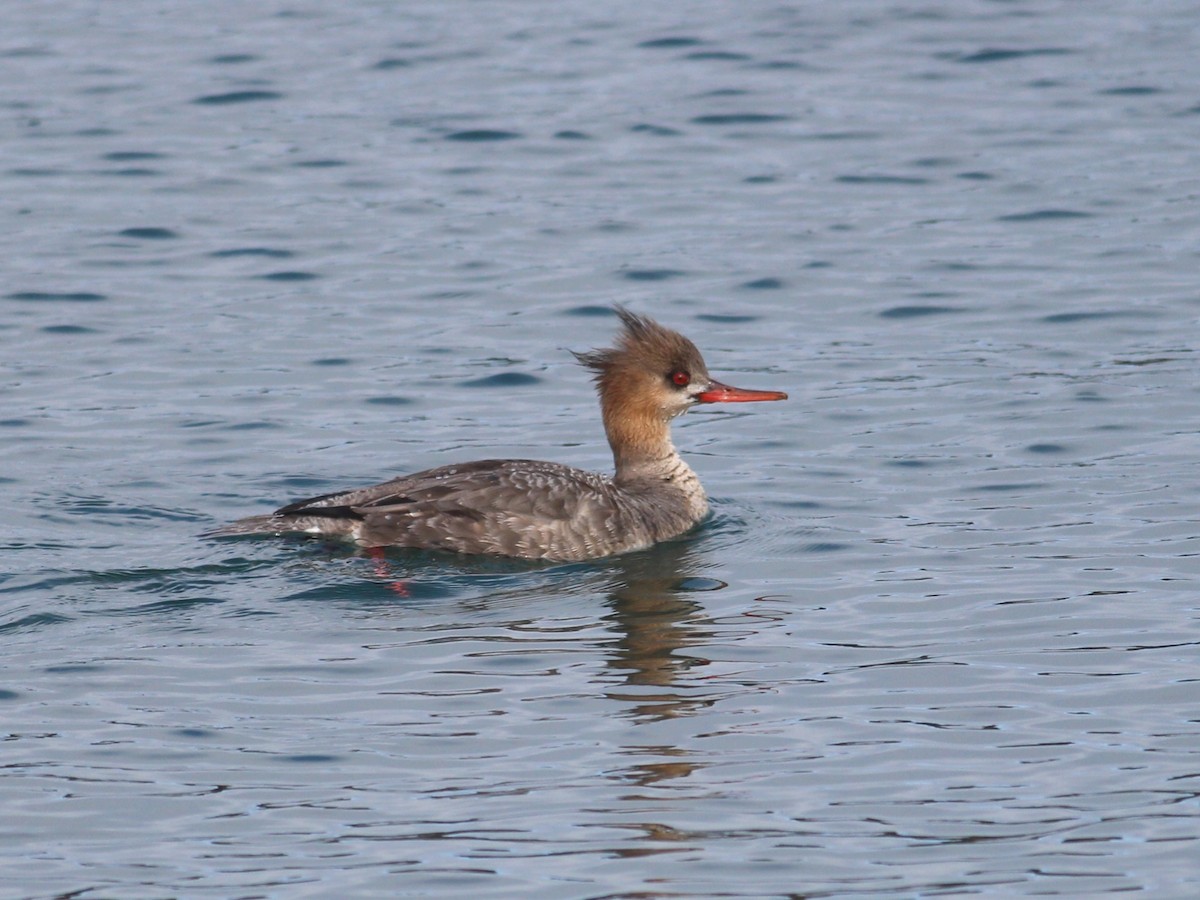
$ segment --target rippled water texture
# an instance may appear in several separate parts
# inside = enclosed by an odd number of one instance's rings
[[[79,3],[8,3],[0,36],[0,214],[6,227],[0,302],[0,545],[5,549],[0,595],[0,897],[899,897],[952,895],[1192,898],[1200,894],[1197,365],[1200,104],[1195,6],[1179,2],[732,3]],[[204,529],[296,499],[454,460],[513,455],[609,466],[588,377],[567,352],[606,344],[616,301],[686,331],[730,383],[790,392],[788,403],[705,409],[680,421],[675,438],[713,494],[715,515],[698,533],[648,552],[588,565],[530,566],[394,554],[378,563],[343,547],[303,541],[203,541]]]

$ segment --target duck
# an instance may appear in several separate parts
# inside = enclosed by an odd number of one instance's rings
[[[375,553],[385,548],[407,548],[470,555],[567,562],[591,560],[641,550],[690,532],[709,515],[709,501],[697,475],[678,452],[671,438],[671,421],[701,404],[777,401],[788,399],[783,391],[736,388],[713,379],[697,346],[682,334],[621,306],[614,307],[621,328],[612,347],[573,354],[593,376],[615,471],[609,476],[556,462],[526,459],[490,459],[453,463],[368,486],[333,492],[290,503],[271,513],[239,519],[208,533],[208,537],[301,534],[348,541]]]

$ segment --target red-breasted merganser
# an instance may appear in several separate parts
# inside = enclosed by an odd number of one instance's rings
[[[696,474],[680,457],[670,438],[669,421],[699,403],[784,400],[785,392],[738,389],[712,380],[700,353],[689,339],[644,317],[617,306],[623,329],[614,348],[574,354],[595,375],[606,434],[614,456],[615,474],[611,477],[555,463],[523,459],[487,460],[455,464],[400,477],[374,486],[328,494],[287,505],[272,514],[243,518],[208,534],[212,536],[303,533],[346,539],[366,548],[401,547],[520,558],[568,561],[586,560],[642,549],[690,530],[708,514],[708,500]]]

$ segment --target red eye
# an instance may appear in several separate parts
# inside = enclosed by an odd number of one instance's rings
[[[685,371],[676,371],[670,376],[671,380],[676,386],[685,387],[690,384],[691,378],[690,374]]]

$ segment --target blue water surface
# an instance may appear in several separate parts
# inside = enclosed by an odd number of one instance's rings
[[[179,4],[9,3],[0,40],[0,215],[6,236],[0,290],[0,722],[0,897],[657,897],[1196,896],[1200,891],[1200,466],[1197,446],[1200,229],[1195,9],[1179,2],[731,3],[395,3]],[[602,469],[611,465],[588,378],[569,353],[609,342],[615,301],[688,333],[723,381],[790,392],[788,403],[707,408],[678,421],[674,437],[713,495],[714,517],[694,534],[643,553],[582,565],[534,565],[397,554],[376,562],[347,547],[303,540],[205,541],[205,529],[297,499],[455,460],[519,455]]]

